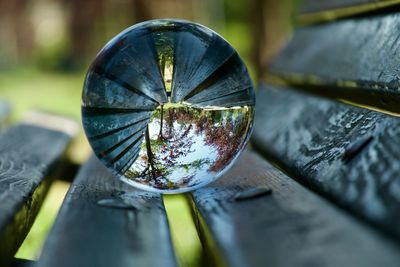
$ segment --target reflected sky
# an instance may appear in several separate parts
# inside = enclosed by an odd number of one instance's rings
[[[156,110],[150,120],[146,133],[147,137],[143,140],[138,158],[126,172],[125,176],[134,181],[160,189],[176,189],[197,186],[208,182],[218,176],[231,162],[243,146],[250,123],[251,108],[245,107],[225,109],[206,109],[174,104],[166,104]]]

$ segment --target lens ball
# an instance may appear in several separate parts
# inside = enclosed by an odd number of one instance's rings
[[[246,67],[236,51],[218,34],[202,25],[180,20],[153,20],[134,25],[113,38],[99,53],[87,73],[82,98],[82,118],[85,132],[96,156],[120,179],[137,188],[163,193],[178,193],[192,190],[205,185],[221,176],[233,163],[248,142],[253,122],[255,100],[253,86]]]

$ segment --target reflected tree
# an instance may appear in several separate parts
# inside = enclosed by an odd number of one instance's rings
[[[196,130],[199,134],[204,132],[205,138],[205,144],[216,148],[217,152],[217,157],[213,164],[209,167],[209,171],[214,172],[220,171],[228,165],[241,148],[242,143],[244,142],[245,134],[248,130],[251,112],[244,112],[240,109],[226,110],[212,113],[212,116],[203,116],[196,122]]]
[[[251,112],[245,112],[241,109],[223,110],[203,110],[192,107],[173,107],[166,105],[155,112],[151,121],[145,132],[145,141],[142,145],[143,153],[139,156],[139,160],[125,175],[145,184],[151,184],[160,189],[172,189],[185,186],[189,183],[193,184],[196,171],[201,170],[214,175],[226,167],[241,148],[248,129]],[[210,148],[208,154],[198,153],[199,146],[205,146]],[[197,155],[192,161],[188,161],[188,155]],[[171,177],[178,172],[181,177]]]
[[[193,149],[195,134],[193,134],[194,121],[195,119],[192,115],[199,112],[190,113],[188,109],[174,108],[168,108],[163,116],[164,108],[160,108],[155,113],[150,125],[158,124],[160,129],[157,135],[151,135],[149,126],[145,132],[145,141],[143,145],[146,152],[139,156],[140,165],[138,170],[129,170],[126,176],[131,177],[135,177],[135,180],[147,183],[151,182],[159,188],[170,188],[184,186],[190,182],[193,177],[190,171],[201,169],[203,165],[211,163],[207,158],[198,159],[191,162],[187,162],[181,161],[190,153],[196,152]],[[188,174],[182,178],[180,183],[173,183],[169,181],[169,177],[174,171],[180,169],[185,170]]]

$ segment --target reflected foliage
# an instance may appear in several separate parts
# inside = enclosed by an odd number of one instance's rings
[[[136,181],[161,189],[175,189],[194,186],[212,179],[228,165],[243,146],[246,137],[244,133],[248,131],[250,119],[252,112],[250,108],[224,109],[201,109],[189,106],[171,105],[156,109],[151,119],[145,134],[147,136],[142,144],[142,149],[138,159],[124,175]]]

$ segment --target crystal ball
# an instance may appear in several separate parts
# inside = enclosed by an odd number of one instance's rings
[[[125,30],[112,39],[97,55],[86,76],[82,97],[82,116],[84,131],[95,154],[115,175],[128,184],[140,189],[163,193],[176,193],[188,191],[198,188],[216,179],[228,170],[248,142],[252,127],[255,102],[254,89],[245,64],[231,45],[215,32],[202,25],[180,20],[153,20],[137,24]]]

